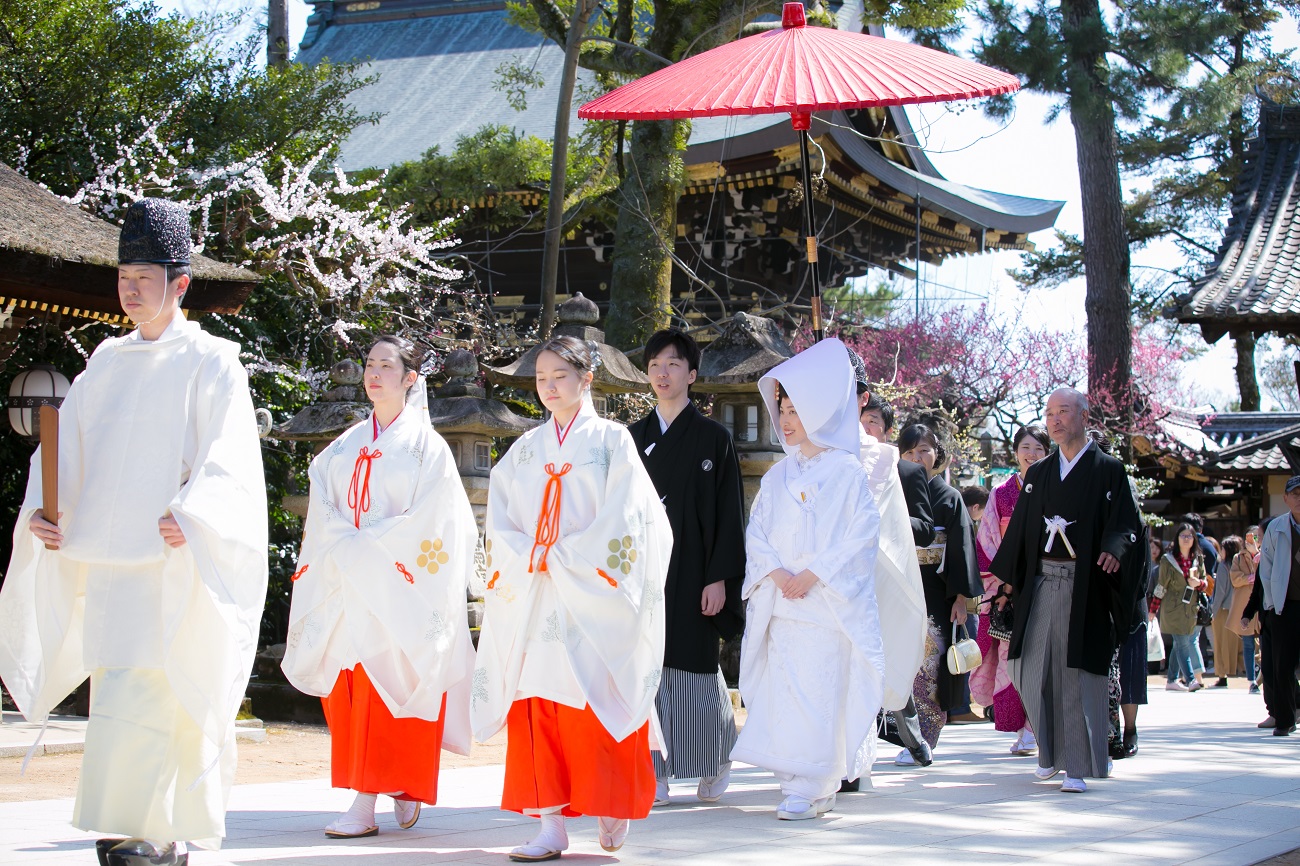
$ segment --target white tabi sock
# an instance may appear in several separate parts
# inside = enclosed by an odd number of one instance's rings
[[[565,818],[558,810],[539,815],[540,825],[539,833],[527,845],[515,850],[533,854],[537,854],[546,851],[555,851],[562,852],[568,848],[569,843]]]
[[[355,833],[375,826],[375,812],[377,795],[358,793],[351,807],[337,819],[328,826],[327,830],[341,831],[349,833]]]

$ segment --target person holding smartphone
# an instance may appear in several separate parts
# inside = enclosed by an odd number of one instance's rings
[[[1171,691],[1196,691],[1204,687],[1202,676],[1204,666],[1196,642],[1197,593],[1205,584],[1205,563],[1198,548],[1195,529],[1190,523],[1184,522],[1178,525],[1174,541],[1160,560],[1158,581],[1154,593],[1158,607],[1161,631],[1171,636],[1172,646],[1169,658],[1166,690]]]

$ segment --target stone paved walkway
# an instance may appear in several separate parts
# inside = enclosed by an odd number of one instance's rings
[[[636,824],[623,851],[608,856],[595,842],[594,818],[570,820],[569,864],[698,864],[816,866],[877,862],[894,866],[1007,866],[1039,862],[1070,866],[1139,866],[1188,863],[1209,866],[1245,866],[1300,847],[1300,736],[1274,738],[1254,727],[1264,714],[1261,700],[1238,688],[1185,694],[1152,690],[1152,703],[1141,712],[1141,754],[1117,763],[1114,779],[1093,781],[1086,795],[1060,794],[1058,781],[1036,784],[1031,773],[1035,759],[1008,756],[1009,737],[985,725],[948,727],[943,734],[936,763],[926,770],[896,768],[890,761],[895,750],[883,743],[870,793],[840,796],[836,811],[817,821],[780,822],[772,811],[780,797],[772,776],[755,768],[737,767],[731,791],[717,805],[696,802],[691,783],[674,785],[675,804]],[[532,820],[497,810],[502,778],[500,766],[448,770],[441,779],[440,806],[426,809],[415,829],[400,832],[392,822],[390,801],[381,800],[380,836],[351,842],[327,842],[320,829],[351,801],[349,793],[330,789],[326,780],[236,786],[231,800],[225,849],[192,855],[193,866],[228,864],[421,866],[442,863],[506,865],[505,851],[531,838]],[[71,800],[0,804],[0,864],[94,864],[91,836],[70,828]]]

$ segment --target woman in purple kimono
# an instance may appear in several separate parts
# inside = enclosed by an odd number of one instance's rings
[[[1035,423],[1020,428],[1013,438],[1013,450],[1019,471],[993,491],[978,529],[976,548],[978,564],[985,591],[984,598],[988,605],[987,615],[980,616],[977,639],[985,661],[970,674],[969,684],[973,700],[982,706],[992,706],[996,730],[1019,734],[1010,749],[1012,755],[1033,755],[1038,748],[1019,695],[1012,683],[1007,669],[1008,643],[989,635],[990,622],[995,609],[1010,603],[1010,587],[998,581],[989,571],[989,566],[998,549],[1016,503],[1019,498],[1025,473],[1032,464],[1047,455],[1051,443],[1044,426]]]

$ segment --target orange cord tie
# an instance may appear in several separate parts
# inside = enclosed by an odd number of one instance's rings
[[[566,462],[557,474],[554,463],[549,463],[544,466],[549,478],[545,490],[535,538],[535,543],[530,555],[529,573],[533,573],[535,563],[537,571],[547,571],[547,559],[550,549],[559,539],[562,486],[562,478],[573,467]],[[540,558],[536,557],[539,546],[542,550]]]
[[[500,578],[500,571],[495,571],[492,577],[487,584],[487,589],[490,590],[494,589],[498,579]]]
[[[303,576],[308,569],[310,565],[304,564],[291,575],[291,582],[296,582]]]
[[[612,578],[602,569],[598,568],[597,573],[609,583],[613,587],[618,588],[618,582]]]
[[[395,563],[396,568],[398,571],[405,579],[408,583],[413,584],[414,582],[414,577],[400,561]]]
[[[382,456],[382,452],[376,450],[372,452],[367,447],[363,446],[358,453],[351,479],[348,496],[348,506],[354,510],[354,525],[359,528],[361,515],[369,511],[371,502],[370,489],[370,481],[372,461]],[[364,478],[361,476],[364,468]]]

